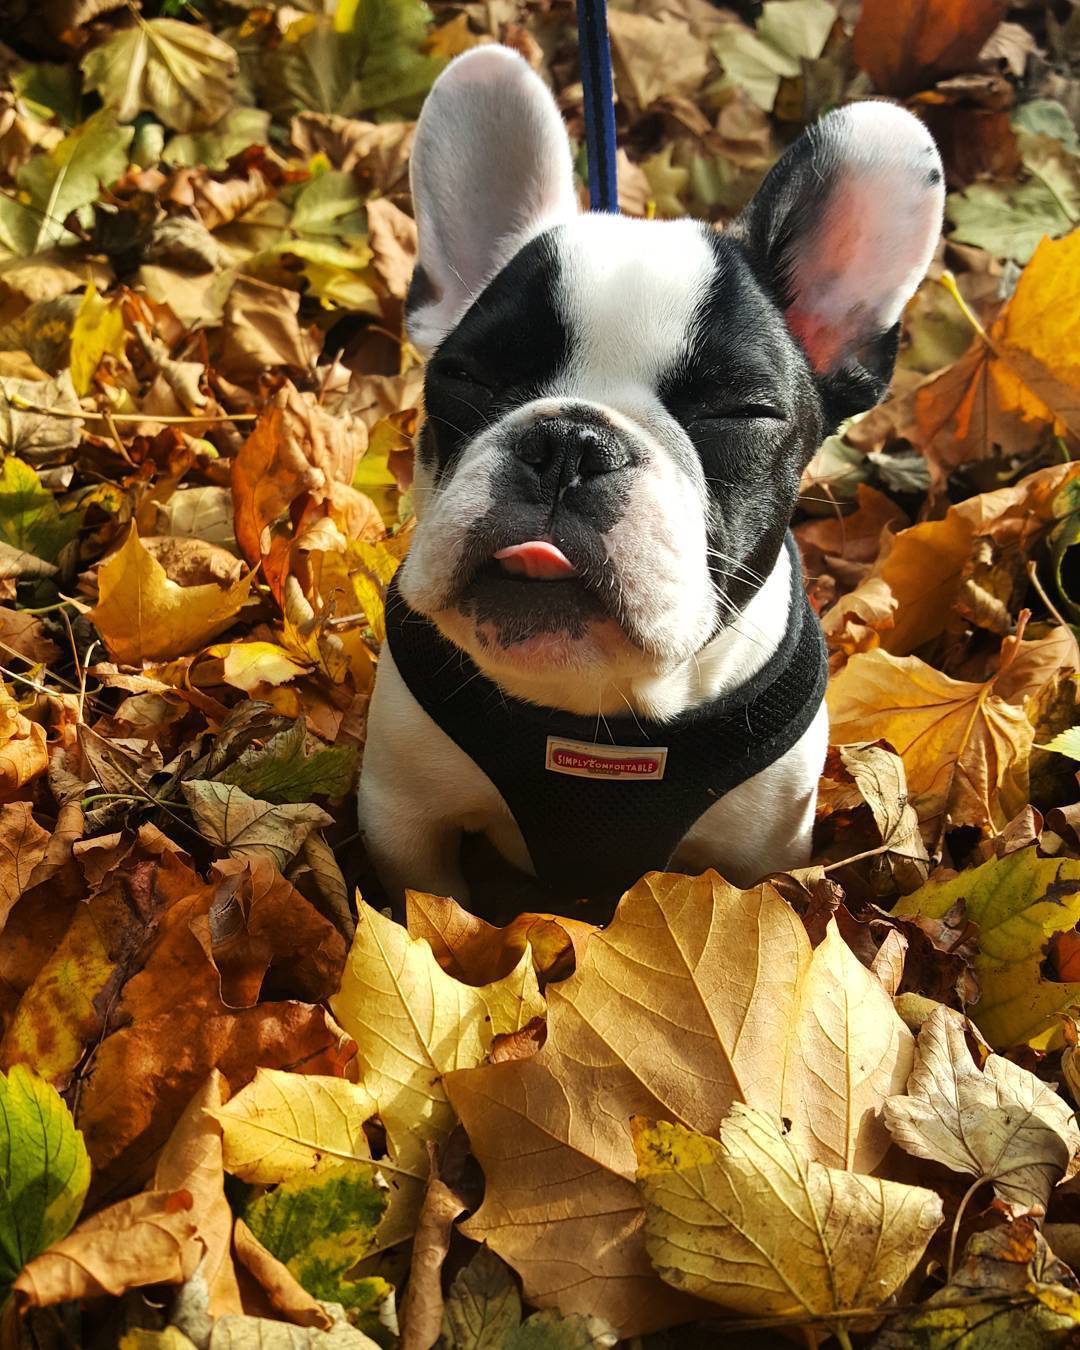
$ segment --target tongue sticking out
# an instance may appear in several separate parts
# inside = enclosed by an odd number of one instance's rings
[[[498,551],[493,555],[505,572],[538,580],[556,580],[576,575],[576,569],[559,548],[549,542],[536,540],[517,544]]]

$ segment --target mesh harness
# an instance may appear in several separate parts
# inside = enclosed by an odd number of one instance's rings
[[[622,892],[648,870],[665,869],[683,836],[712,804],[789,751],[813,720],[825,691],[827,664],[823,635],[805,593],[798,550],[790,533],[787,537],[792,579],[788,626],[779,648],[758,674],[728,693],[664,723],[624,715],[597,719],[533,705],[508,697],[425,618],[407,607],[393,584],[386,605],[387,640],[400,674],[419,704],[489,778],[504,799],[522,834],[537,878],[561,892],[587,896]]]

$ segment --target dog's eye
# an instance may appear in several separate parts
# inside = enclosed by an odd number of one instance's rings
[[[706,408],[701,415],[702,420],[729,421],[762,420],[785,420],[785,414],[769,404],[749,403],[726,407]]]
[[[453,383],[467,384],[473,386],[487,388],[484,382],[477,377],[475,373],[459,363],[451,361],[444,363],[440,363],[436,368],[439,377]]]

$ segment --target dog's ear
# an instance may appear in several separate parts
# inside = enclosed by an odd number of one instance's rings
[[[521,57],[507,48],[493,45],[476,48],[454,60],[433,86],[420,115],[411,162],[411,184],[419,237],[418,260],[406,306],[407,327],[412,342],[427,353],[454,327],[479,291],[530,237],[577,212],[570,147],[564,125],[549,90]]]
[[[784,310],[788,327],[802,345],[819,380],[832,422],[874,405],[885,394],[895,361],[900,315],[931,261],[942,223],[944,192],[942,164],[933,140],[921,121],[898,106],[881,102],[863,102],[830,113],[795,142],[770,171],[752,202],[731,228],[744,243]]]

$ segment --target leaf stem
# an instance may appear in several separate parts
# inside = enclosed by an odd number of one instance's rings
[[[833,1327],[834,1336],[842,1350],[853,1350],[852,1344],[849,1333],[845,1327],[841,1326]]]
[[[938,280],[950,295],[969,324],[988,346],[993,346],[990,337],[981,322],[969,306],[959,291],[955,276],[951,271],[946,269]]]
[[[962,1197],[955,1216],[950,1235],[947,1265],[947,1284],[951,1284],[954,1276],[956,1247],[960,1224],[969,1201],[978,1189],[984,1185],[992,1182],[994,1178],[980,1174],[969,1187]]]

